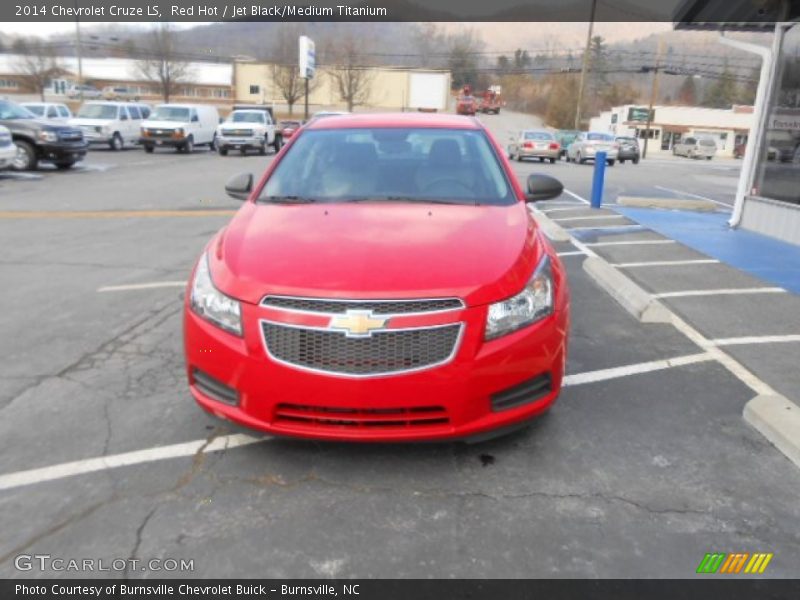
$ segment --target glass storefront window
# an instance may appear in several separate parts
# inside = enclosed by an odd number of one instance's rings
[[[786,32],[782,46],[781,61],[777,75],[777,83],[771,99],[764,145],[761,149],[754,193],[759,196],[800,205],[800,26],[796,25]]]

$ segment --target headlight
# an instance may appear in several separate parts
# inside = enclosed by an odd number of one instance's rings
[[[41,141],[48,142],[54,142],[58,141],[58,137],[56,133],[52,131],[42,130],[44,131],[39,132],[38,137]]]
[[[105,134],[107,134],[111,133],[111,128],[108,126],[102,126],[101,128],[101,132]]]
[[[554,286],[549,256],[545,255],[537,267],[533,275],[521,292],[513,297],[489,306],[485,336],[486,340],[494,339],[512,332],[531,324],[552,314],[554,307]]]
[[[190,306],[195,313],[225,330],[238,336],[242,336],[241,311],[239,302],[223,294],[215,288],[211,279],[208,263],[208,257],[204,254],[197,266],[191,291]]]
[[[177,137],[180,138],[184,136],[184,129],[182,128],[175,128],[172,133],[173,137]]]

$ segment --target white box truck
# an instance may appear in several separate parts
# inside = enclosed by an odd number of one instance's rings
[[[450,72],[431,71],[429,72],[410,72],[409,77],[409,90],[407,108],[412,111],[434,112],[447,110],[450,96]]]

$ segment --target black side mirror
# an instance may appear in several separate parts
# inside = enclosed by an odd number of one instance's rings
[[[122,121],[128,120],[128,116],[126,114],[122,114],[120,118],[121,122]]]
[[[526,202],[535,202],[558,197],[563,191],[564,186],[560,181],[551,176],[539,174],[531,174],[527,180]]]
[[[199,122],[199,118],[198,115],[194,115],[191,117],[191,121],[194,122]]]
[[[249,173],[241,173],[230,178],[225,186],[226,193],[232,198],[244,201],[248,198],[253,187],[253,175]]]

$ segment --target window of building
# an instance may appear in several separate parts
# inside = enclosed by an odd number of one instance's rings
[[[250,85],[249,88],[249,92],[251,95],[255,95],[260,94],[260,86],[258,85]]]
[[[0,88],[10,89],[14,89],[18,88],[18,85],[16,81],[7,79],[0,79]]]
[[[793,204],[800,204],[800,26],[794,25],[785,35],[775,87],[771,94],[768,118],[768,123],[763,146],[759,149],[759,161],[754,191],[756,195]]]
[[[637,137],[641,139],[659,139],[660,135],[660,129],[644,129],[637,129],[636,132]]]

